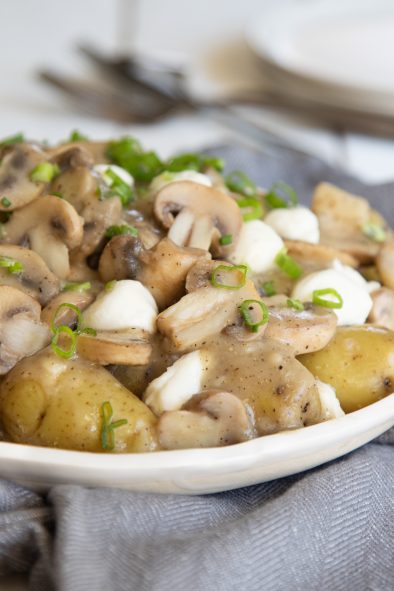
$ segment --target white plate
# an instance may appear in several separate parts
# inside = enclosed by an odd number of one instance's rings
[[[363,445],[394,425],[394,393],[376,403],[341,418],[301,429],[258,438],[241,444],[220,448],[156,452],[148,454],[125,454],[113,455],[76,452],[0,442],[0,472],[3,478],[8,478],[39,489],[44,489],[59,483],[122,488],[135,491],[186,494],[200,494],[228,490],[274,479],[303,471],[339,457]]]
[[[394,112],[394,53],[391,48],[394,35],[394,2],[390,0],[345,0],[337,2],[330,0],[283,0],[269,3],[260,18],[255,18],[247,32],[247,38],[251,47],[263,61],[278,84],[285,85],[292,91],[316,100],[388,113]]]

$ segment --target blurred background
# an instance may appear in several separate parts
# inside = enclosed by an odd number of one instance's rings
[[[30,137],[52,141],[63,139],[75,128],[95,139],[128,133],[136,134],[146,147],[154,147],[164,156],[176,151],[234,141],[263,145],[267,133],[309,152],[370,182],[382,182],[393,178],[394,144],[394,63],[391,47],[394,29],[394,3],[390,0],[239,0],[201,0],[194,2],[182,0],[50,0],[0,0],[0,16],[2,27],[0,61],[0,136],[22,131]],[[219,113],[207,116],[197,109],[174,108],[148,125],[124,116],[122,123],[113,120],[113,112],[119,111],[119,99],[108,118],[108,96],[116,86],[113,79],[104,77],[78,49],[79,44],[89,45],[109,58],[122,54],[137,56],[145,63],[147,57],[182,74],[182,90],[196,101],[231,103],[231,125],[223,124]],[[42,69],[59,77],[62,83],[73,83],[84,96],[71,99],[38,77]],[[86,84],[106,93],[105,117],[86,98]],[[234,117],[252,123],[260,132],[252,139],[243,126],[234,134]],[[132,90],[122,87],[122,102]],[[266,105],[250,105],[257,101]]]

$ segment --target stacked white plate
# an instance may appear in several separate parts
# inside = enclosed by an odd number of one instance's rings
[[[260,59],[272,83],[273,88],[317,104],[341,107],[382,115],[394,115],[394,0],[280,0],[266,2],[262,14],[254,20],[247,32],[247,39],[250,46]]]

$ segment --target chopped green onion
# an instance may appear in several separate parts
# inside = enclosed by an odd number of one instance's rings
[[[298,196],[296,191],[290,186],[286,183],[282,181],[278,181],[272,185],[268,192],[265,196],[265,201],[268,206],[273,209],[278,208],[284,208],[293,207],[298,205]]]
[[[343,307],[343,299],[339,293],[333,288],[326,288],[324,289],[314,290],[312,296],[312,300],[313,304],[328,308],[335,309],[339,309]],[[323,298],[324,296],[332,296],[335,300]]]
[[[88,137],[82,134],[77,130],[73,130],[70,134],[69,140],[67,141],[72,142],[87,141],[88,139]]]
[[[233,238],[234,237],[230,234],[226,234],[222,236],[221,237],[219,240],[219,244],[223,246],[229,245],[232,244]]]
[[[79,334],[81,331],[80,326],[82,319],[82,313],[79,307],[73,304],[65,302],[59,305],[54,314],[52,319],[51,326],[51,330],[54,334],[58,328],[55,323],[58,318],[60,313],[62,309],[69,309],[76,314],[76,327],[75,331]]]
[[[235,170],[225,176],[225,183],[228,189],[233,192],[249,197],[255,196],[257,193],[257,186],[244,172]]]
[[[376,224],[369,222],[363,225],[362,230],[363,234],[369,238],[377,242],[384,242],[386,239],[386,233],[384,229]]]
[[[246,265],[224,265],[222,264],[215,268],[212,273],[211,279],[211,283],[214,287],[218,288],[229,289],[239,289],[243,287],[246,282],[246,278],[248,269]],[[221,274],[237,274],[239,278],[238,283],[226,284],[221,282]]]
[[[135,237],[138,236],[138,231],[135,227],[128,224],[123,224],[121,225],[116,225],[110,226],[106,229],[105,236],[108,238],[112,238],[119,235],[127,234],[131,235]]]
[[[54,352],[60,357],[66,359],[70,359],[74,355],[76,351],[77,335],[72,329],[65,325],[60,326],[55,328],[51,342],[51,346]],[[59,336],[64,333],[70,337],[70,345],[68,349],[61,348],[58,344]]]
[[[93,336],[97,336],[97,331],[94,329],[90,327],[87,327],[83,329],[77,334],[85,334]]]
[[[0,141],[0,146],[2,147],[15,144],[24,142],[25,140],[24,135],[21,133],[17,133],[17,134],[7,137]]]
[[[302,268],[298,264],[298,263],[287,254],[286,249],[282,249],[275,257],[275,264],[286,274],[292,279],[296,279],[301,276],[303,272]]]
[[[117,174],[110,168],[107,168],[104,172],[104,177],[108,184],[110,190],[109,196],[115,195],[119,197],[123,206],[126,206],[132,200],[133,196],[133,192],[131,187]],[[101,200],[104,197],[99,189],[99,196]]]
[[[51,346],[54,352],[59,356],[66,359],[70,359],[75,354],[77,346],[77,337],[81,334],[87,334],[96,336],[97,332],[92,328],[86,327],[88,328],[81,329],[82,314],[80,309],[76,305],[69,303],[61,303],[58,307],[52,319],[50,328],[53,335],[51,342]],[[76,329],[72,330],[69,326],[64,325],[56,326],[56,321],[59,316],[59,314],[62,309],[69,309],[76,313],[77,319]],[[67,334],[71,340],[69,349],[62,349],[58,344],[59,337],[62,333]]]
[[[110,281],[105,284],[104,289],[108,291],[112,290],[116,284],[117,281],[115,279]]]
[[[62,193],[54,191],[51,191],[51,195],[55,196],[61,199],[64,199],[64,195]]]
[[[245,325],[253,332],[258,332],[259,327],[267,323],[269,318],[269,312],[267,306],[262,302],[258,300],[244,300],[239,307],[240,312],[243,318]],[[260,309],[260,320],[254,321],[252,317],[256,304]]]
[[[205,168],[209,167],[213,168],[219,172],[223,171],[224,161],[220,158],[201,155],[193,153],[186,153],[170,159],[165,166],[166,170],[172,172],[180,172],[186,170],[193,170],[201,172]]]
[[[11,202],[7,197],[3,197],[1,200],[1,203],[3,207],[8,208],[11,206]]]
[[[260,201],[254,198],[244,198],[237,201],[238,206],[243,210],[242,215],[245,222],[254,220],[262,218],[263,213],[263,207]]]
[[[276,295],[277,292],[274,286],[274,285],[273,281],[267,281],[269,282],[264,282],[261,287],[262,287],[266,296],[269,297]]]
[[[30,173],[30,179],[34,182],[40,182],[49,183],[60,173],[60,169],[58,165],[54,163],[48,162],[42,162],[37,165]]]
[[[91,283],[89,282],[80,283],[74,282],[70,282],[65,284],[62,291],[66,291],[81,292],[86,291],[91,289]]]
[[[112,404],[108,401],[106,401],[102,404],[101,409],[102,424],[101,433],[101,445],[104,450],[112,451],[115,447],[115,443],[114,430],[119,427],[128,424],[128,419],[120,419],[114,422],[111,421],[113,414]]]
[[[110,160],[128,171],[133,176],[135,180],[143,182],[149,182],[164,170],[164,166],[155,152],[144,152],[140,144],[135,138],[129,137],[125,137],[118,141],[110,143],[107,150],[107,155]]]
[[[9,273],[13,274],[21,272],[24,269],[23,264],[10,257],[6,256],[0,256],[0,267],[2,268],[6,268]]]
[[[298,311],[302,311],[304,310],[304,306],[302,302],[300,300],[291,298],[288,298],[287,301],[287,306],[290,308],[292,308]]]

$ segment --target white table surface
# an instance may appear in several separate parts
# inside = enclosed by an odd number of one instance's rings
[[[84,75],[88,70],[87,65],[72,48],[78,40],[89,41],[111,51],[123,49],[151,52],[190,64],[193,74],[190,83],[195,90],[206,93],[231,85],[236,77],[239,85],[256,75],[252,66],[244,60],[243,31],[255,14],[262,11],[267,0],[244,0],[240,2],[201,0],[192,3],[185,0],[69,0],[65,3],[51,0],[2,0],[0,4],[1,40],[0,63],[0,137],[22,130],[29,137],[54,141],[67,137],[71,129],[77,128],[93,138],[102,138],[128,133],[134,134],[148,147],[155,148],[164,157],[177,150],[196,148],[217,143],[228,137],[228,132],[221,126],[196,116],[178,116],[151,126],[123,126],[83,115],[65,102],[53,91],[37,80],[36,71],[41,65]],[[310,126],[295,118],[276,114],[267,109],[247,109],[246,114],[269,130],[370,182],[380,182],[394,178],[394,141],[351,134],[340,135]],[[0,579],[0,591],[20,591],[27,588],[24,578]],[[214,66],[227,55],[228,70],[215,77]],[[212,74],[207,76],[207,63]]]

